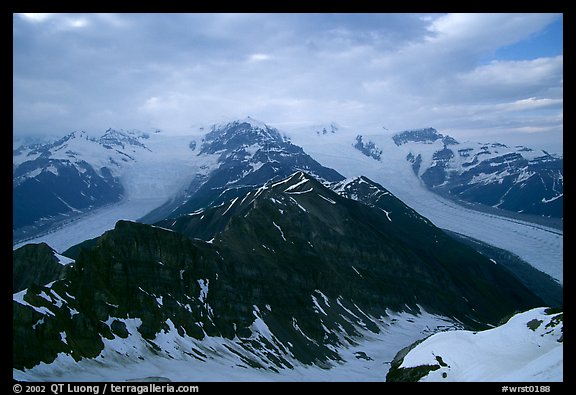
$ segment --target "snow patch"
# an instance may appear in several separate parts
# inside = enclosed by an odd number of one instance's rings
[[[563,342],[559,341],[562,335],[562,325],[553,325],[557,315],[545,315],[546,308],[536,308],[514,316],[504,325],[480,332],[454,331],[435,334],[413,348],[405,357],[400,367],[405,368],[427,365],[437,365],[439,356],[443,362],[438,370],[432,371],[420,381],[563,381]]]
[[[320,194],[318,194],[318,196],[331,204],[335,205],[336,203],[335,201],[324,196]]]
[[[259,309],[255,305],[253,312],[255,319],[250,328],[252,332],[251,343],[263,338],[275,348],[261,349],[241,345],[237,337],[232,340],[219,337],[205,337],[201,341],[185,335],[181,336],[171,319],[166,321],[169,330],[161,330],[152,341],[143,339],[138,329],[142,322],[137,318],[121,318],[111,317],[105,322],[109,327],[114,319],[124,323],[129,334],[128,338],[102,339],[104,350],[95,359],[83,359],[77,362],[69,355],[61,353],[52,364],[41,363],[33,368],[22,371],[13,369],[13,379],[25,381],[121,381],[134,380],[144,377],[164,377],[176,382],[199,381],[370,381],[384,381],[390,362],[398,350],[436,331],[453,328],[455,323],[447,318],[430,314],[422,310],[421,314],[397,313],[387,311],[386,316],[372,319],[381,330],[377,333],[359,327],[360,336],[347,346],[335,348],[343,360],[323,367],[315,365],[305,365],[295,360],[289,349],[294,346],[286,341],[286,347],[275,338],[265,322]],[[293,368],[280,368],[270,361],[282,358],[291,364]],[[257,369],[247,365],[247,360],[256,362],[266,368]],[[320,295],[327,305],[327,297],[317,289],[314,293]],[[292,321],[297,331],[299,326],[297,321]],[[158,346],[161,350],[153,349],[152,344]],[[368,358],[357,358],[364,353]]]
[[[279,231],[283,240],[286,241],[287,241],[282,230],[280,226],[278,225],[273,221],[273,224]]]

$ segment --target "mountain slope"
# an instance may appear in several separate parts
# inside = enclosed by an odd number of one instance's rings
[[[411,163],[406,160],[409,149],[408,145],[397,146],[392,138],[393,133],[384,131],[380,128],[360,128],[340,126],[336,133],[316,134],[314,129],[303,127],[290,134],[290,138],[321,163],[336,170],[349,179],[364,175],[384,186],[397,197],[431,221],[437,226],[484,242],[501,249],[508,250],[537,269],[551,276],[562,285],[563,278],[563,241],[562,230],[550,227],[545,224],[530,222],[517,216],[503,216],[504,210],[478,210],[472,205],[457,203],[429,190],[419,178],[415,176]],[[370,153],[371,141],[374,145],[374,153],[379,153],[380,161],[356,148],[358,135],[362,136],[362,141]],[[435,153],[433,145],[421,145],[429,148]],[[441,144],[440,140],[435,144]]]
[[[399,132],[392,137],[397,146],[406,152],[406,158],[412,165],[415,174],[424,182],[427,187],[446,196],[473,203],[477,203],[513,212],[559,218],[563,218],[563,159],[544,151],[538,151],[519,145],[511,147],[501,143],[460,143],[449,136],[444,136],[431,127],[427,129]]]
[[[220,204],[242,195],[254,187],[258,187],[273,179],[281,179],[297,171],[305,171],[320,179],[331,182],[343,180],[344,177],[334,170],[322,166],[297,146],[282,136],[278,130],[251,118],[221,124],[214,124],[204,137],[196,155],[200,158],[212,155],[217,155],[217,167],[205,176],[195,178],[188,188],[185,195],[159,208],[142,219],[145,223],[152,223],[165,218],[174,218],[184,213],[188,213],[211,205]]]
[[[163,358],[183,358],[203,362],[234,354],[244,367],[276,371],[302,365],[329,367],[342,360],[342,350],[369,334],[380,337],[392,312],[406,312],[415,316],[432,313],[450,326],[460,322],[471,328],[482,328],[515,311],[539,305],[541,301],[505,271],[471,249],[454,241],[392,196],[387,196],[389,212],[341,196],[301,171],[281,181],[272,181],[222,205],[159,223],[154,226],[122,221],[88,246],[79,249],[64,277],[47,284],[32,283],[27,289],[14,294],[14,367],[17,371],[64,358],[98,360],[113,350],[132,363],[152,351]],[[358,195],[370,181],[363,178],[345,184],[343,189]]]
[[[503,325],[489,330],[477,332],[461,331],[454,331],[435,334],[401,352],[392,363],[392,367],[387,376],[387,381],[503,381],[516,382],[539,381],[563,381],[563,313],[544,308],[538,308],[514,316]]]
[[[40,285],[49,283],[65,277],[65,272],[66,268],[72,261],[68,258],[58,254],[44,242],[40,244],[29,244],[24,246],[13,253],[13,292],[15,293],[23,290],[35,284]]]
[[[15,240],[35,233],[40,228],[46,228],[59,221],[99,207],[120,201],[125,193],[125,189],[119,177],[121,168],[126,164],[135,161],[134,157],[140,151],[149,149],[139,140],[144,140],[146,135],[117,131],[110,129],[98,139],[92,138],[84,132],[74,132],[53,143],[22,146],[13,151],[13,227]]]
[[[84,133],[76,132],[54,143],[22,147],[14,151],[14,242],[15,248],[27,241],[38,243],[45,242],[60,252],[88,238],[93,238],[114,227],[115,222],[120,219],[135,220],[180,194],[193,179],[202,178],[216,167],[217,156],[208,154],[198,157],[196,149],[196,135],[182,136],[165,135],[160,132],[150,133],[109,129],[101,138],[93,138]],[[113,196],[106,195],[103,183],[108,180],[121,192]],[[40,210],[43,217],[26,226],[17,225],[32,215],[36,219]],[[98,170],[111,176],[107,179],[92,174]],[[80,200],[89,202],[88,206],[82,206],[73,200],[78,196]],[[66,172],[57,170],[56,165],[65,168]],[[57,207],[51,204],[55,200]]]
[[[371,299],[373,295],[387,307],[399,310],[411,299],[425,307],[428,311],[450,313],[469,323],[468,315],[470,308],[464,300],[483,300],[486,315],[482,316],[480,305],[473,306],[479,315],[474,319],[484,322],[498,303],[488,294],[482,294],[483,281],[503,281],[508,276],[497,271],[501,279],[482,280],[494,264],[454,241],[423,218],[399,203],[390,195],[395,204],[388,213],[382,209],[375,209],[348,199],[344,199],[302,173],[298,173],[284,182],[272,183],[222,206],[192,213],[175,220],[165,220],[156,225],[175,230],[191,237],[209,240],[216,245],[226,245],[237,260],[276,262],[270,270],[275,273],[293,266],[294,261],[307,262],[314,278],[330,277],[334,288],[330,291],[365,288],[365,303],[375,306],[377,301]],[[377,277],[362,278],[363,270],[378,272]],[[405,262],[411,262],[411,271],[399,270]],[[383,265],[371,267],[374,262],[387,262]],[[353,285],[356,279],[363,285]],[[303,275],[298,275],[292,279],[296,281]],[[360,178],[358,184],[367,182]],[[490,262],[487,266],[480,262]]]

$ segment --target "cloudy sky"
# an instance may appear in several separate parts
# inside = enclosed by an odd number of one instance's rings
[[[13,137],[31,134],[63,135],[77,129],[99,136],[107,127],[148,130],[156,127],[168,133],[187,133],[196,125],[250,116],[285,129],[302,122],[322,123],[331,122],[352,126],[379,125],[394,131],[430,126],[458,138],[539,140],[562,147],[563,119],[563,15],[556,14],[351,14],[13,14]]]

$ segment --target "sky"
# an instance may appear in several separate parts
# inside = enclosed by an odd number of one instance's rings
[[[360,128],[377,126],[393,131],[430,127],[462,140],[514,142],[541,141],[561,152],[563,141],[563,14],[420,14],[376,13],[304,14],[140,14],[13,14],[13,138],[31,135],[63,135],[79,129],[99,137],[108,128],[159,130],[173,134],[187,134],[198,125],[252,117],[284,130],[301,123],[331,123]]]

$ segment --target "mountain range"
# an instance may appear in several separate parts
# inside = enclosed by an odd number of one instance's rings
[[[134,135],[134,132],[121,132],[109,129],[98,139],[89,137],[86,132],[74,132],[52,143],[21,146],[14,151],[13,160],[13,224],[14,238],[25,237],[39,230],[44,230],[72,215],[84,212],[120,201],[124,195],[125,189],[119,177],[119,172],[123,165],[134,161],[138,151],[148,150],[140,140],[147,138],[146,134]]]
[[[553,155],[544,150],[536,150],[520,145],[511,147],[501,143],[460,143],[451,137],[443,135],[431,127],[426,129],[400,132],[393,136],[395,144],[409,151],[405,157],[411,164],[414,172],[424,183],[430,189],[457,200],[493,207],[512,212],[559,218],[563,218],[563,158],[557,155]]]
[[[15,241],[26,239],[48,230],[55,225],[100,207],[116,203],[126,198],[128,170],[154,156],[167,159],[167,148],[157,145],[154,133],[108,129],[100,138],[93,138],[82,132],[74,132],[52,143],[24,145],[13,151],[13,229]],[[563,218],[563,160],[560,156],[522,146],[510,147],[500,143],[460,143],[451,137],[443,135],[432,128],[395,133],[391,138],[410,164],[414,173],[430,190],[461,203],[476,204],[473,208],[492,207],[500,209],[500,213],[521,213],[540,217]],[[228,189],[221,200],[229,196],[231,187],[241,190],[264,182],[274,177],[285,177],[293,171],[302,170],[329,181],[344,179],[338,171],[321,165],[276,129],[247,117],[246,120],[211,126],[209,132],[201,136],[201,144],[193,138],[188,138],[189,155],[181,160],[193,163],[204,160],[203,168],[192,171],[181,191],[172,191],[163,196],[164,202],[143,221],[152,221],[162,218],[186,202],[180,210],[198,209],[210,203],[212,192],[215,188]],[[373,141],[358,134],[352,145],[369,158],[382,162],[382,149]],[[338,126],[331,124],[315,131],[317,135],[332,135],[338,132]]]
[[[375,378],[384,380],[387,370],[375,367],[427,334],[452,329],[483,331],[499,324],[505,316],[562,301],[560,285],[550,277],[538,281],[547,291],[537,287],[490,247],[481,250],[449,234],[399,199],[391,190],[365,176],[348,177],[300,147],[276,129],[248,118],[210,127],[193,137],[178,139],[178,150],[159,134],[108,130],[99,140],[77,132],[54,144],[16,149],[14,163],[14,216],[20,211],[18,193],[27,196],[25,185],[35,185],[36,200],[45,192],[65,205],[16,227],[15,231],[35,233],[46,227],[90,226],[92,209],[107,214],[106,207],[145,201],[136,212],[138,222],[121,218],[95,237],[80,236],[77,242],[55,250],[50,244],[25,242],[13,252],[13,375],[18,380],[147,379],[130,375],[136,365],[158,374],[151,366],[166,363],[194,365],[177,374],[160,371],[173,379],[204,380],[197,372],[217,366],[240,377],[285,377],[286,372],[314,372],[314,378],[351,364],[366,364]],[[378,140],[359,134],[349,147],[372,162],[380,164],[387,151]],[[336,138],[343,129],[332,123],[315,134],[316,139]],[[83,206],[66,196],[65,183],[93,204]],[[391,139],[400,148],[425,132]],[[100,200],[98,192],[117,184],[117,194]],[[70,226],[60,220],[74,213],[81,218]],[[22,207],[40,204],[23,198]],[[406,159],[396,165],[414,167]],[[93,377],[82,373],[94,367]],[[156,173],[165,176],[154,184]],[[440,138],[450,146],[453,139]]]

